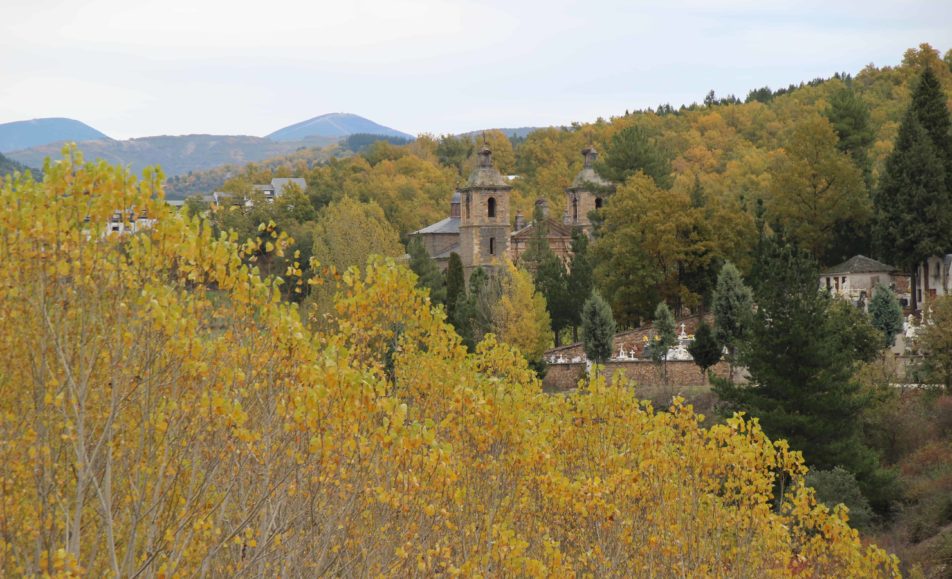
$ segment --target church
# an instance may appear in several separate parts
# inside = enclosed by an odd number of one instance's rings
[[[537,226],[535,222],[527,222],[519,212],[510,219],[510,196],[512,188],[508,180],[493,166],[491,150],[484,146],[478,153],[477,165],[465,184],[452,197],[449,217],[409,234],[420,238],[426,251],[444,270],[452,253],[459,253],[467,279],[476,267],[493,268],[499,266],[505,257],[516,262],[525,249]],[[566,209],[561,219],[549,217],[545,200],[537,201],[546,222],[547,240],[552,251],[565,261],[570,257],[571,237],[573,229],[580,228],[587,234],[591,233],[590,212],[602,207],[604,196],[614,190],[613,184],[599,176],[593,167],[598,155],[592,146],[581,151],[584,157],[584,167],[566,190]]]

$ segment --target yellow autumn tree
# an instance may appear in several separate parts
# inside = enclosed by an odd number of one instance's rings
[[[501,295],[492,310],[492,327],[499,340],[519,349],[529,361],[541,360],[543,352],[552,345],[551,319],[547,311],[545,299],[535,288],[531,275],[507,260],[500,275]]]
[[[235,235],[214,236],[208,224],[168,209],[162,201],[161,174],[149,171],[140,183],[121,168],[85,163],[75,150],[66,149],[64,161],[46,165],[43,181],[7,178],[0,186],[0,432],[0,576],[410,576],[723,575],[897,577],[897,559],[861,540],[841,506],[831,513],[804,484],[803,459],[782,441],[769,441],[756,423],[739,416],[710,428],[681,400],[657,413],[626,384],[593,380],[567,396],[546,395],[521,352],[488,336],[470,355],[439,309],[433,309],[410,271],[383,257],[343,273],[331,323],[318,333],[305,325],[296,305],[281,300],[281,289],[296,273],[264,277],[246,255],[262,251],[255,241],[240,246]],[[106,234],[106,224],[117,209],[150,216],[154,225],[133,235]],[[263,251],[283,253],[291,242],[277,237]]]

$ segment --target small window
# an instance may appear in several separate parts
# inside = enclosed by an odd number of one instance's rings
[[[578,202],[577,198],[573,197],[572,199],[572,203],[573,221],[577,222],[578,220]]]
[[[601,209],[603,205],[603,201],[602,198],[598,197],[595,200],[595,208],[597,209]]]
[[[495,255],[495,245],[494,241],[495,241],[493,237],[489,237],[489,254],[491,255]]]
[[[490,197],[487,202],[488,213],[488,217],[493,218],[496,216],[496,200],[492,197]]]

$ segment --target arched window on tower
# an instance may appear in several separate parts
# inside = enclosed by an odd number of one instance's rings
[[[489,254],[491,255],[495,255],[495,245],[494,241],[495,241],[493,237],[489,237]]]
[[[595,200],[595,208],[597,209],[601,209],[603,205],[603,201],[602,198],[598,197]]]
[[[489,197],[487,202],[488,216],[490,218],[494,218],[496,215],[496,201],[494,197]]]

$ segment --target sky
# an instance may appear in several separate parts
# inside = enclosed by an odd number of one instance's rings
[[[775,88],[841,72],[856,73],[869,64],[898,65],[905,50],[926,42],[943,52],[952,48],[952,0],[861,1],[815,0],[530,0],[258,0],[4,0],[0,9],[0,123],[52,116],[76,118],[115,138],[201,133],[265,135],[280,128],[328,112],[351,112],[408,133],[448,134],[498,127],[568,125],[666,103],[676,106],[702,100],[709,90],[743,98],[750,89],[767,85]]]

